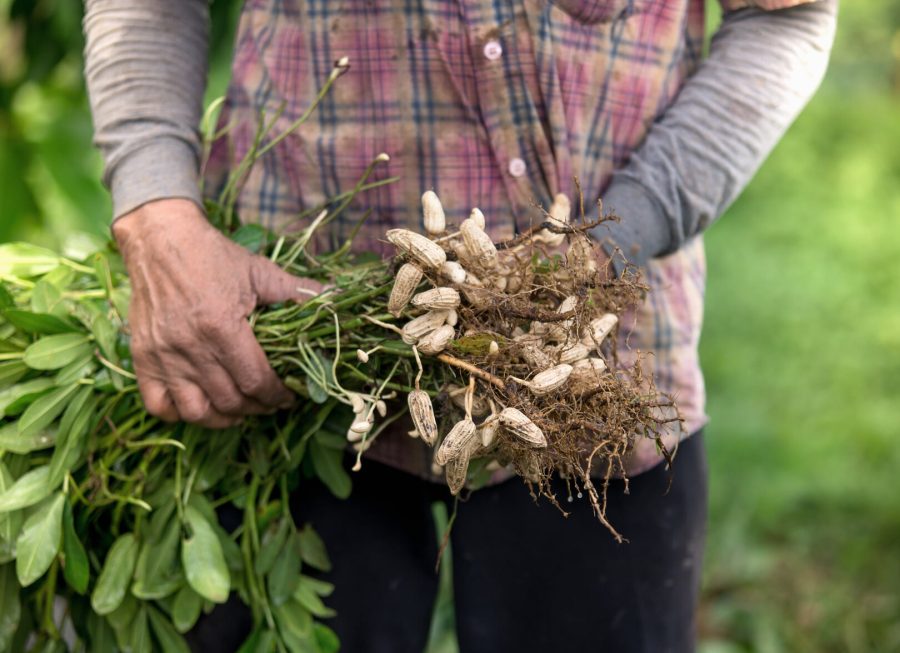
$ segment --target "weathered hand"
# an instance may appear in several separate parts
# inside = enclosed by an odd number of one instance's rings
[[[291,402],[293,396],[276,376],[255,338],[247,318],[257,305],[307,298],[322,291],[317,282],[292,276],[267,259],[250,253],[210,226],[199,206],[181,198],[153,201],[116,220],[112,231],[123,254],[132,284],[132,301],[129,315],[134,365],[145,406],[150,413],[168,421],[182,420],[220,429],[236,423],[242,415],[268,413]]]

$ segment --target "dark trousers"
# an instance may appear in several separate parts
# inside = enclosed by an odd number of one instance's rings
[[[580,651],[619,653],[689,653],[695,649],[694,614],[701,572],[707,504],[707,473],[702,434],[698,433],[682,443],[671,473],[662,465],[631,480],[627,496],[622,482],[614,482],[609,493],[607,518],[629,541],[619,545],[594,516],[586,498],[567,504],[564,484],[558,491],[569,518],[544,501],[536,505],[522,481],[513,480],[474,492],[461,503],[451,534],[457,632],[461,653],[561,653]],[[433,501],[451,501],[444,488],[370,461],[355,476],[351,499],[338,501],[316,481],[303,486],[295,512],[298,524],[310,522],[324,539],[333,562],[333,572],[323,576],[337,587],[327,602],[339,615],[327,622],[339,635],[344,653],[423,653],[438,586],[435,564],[438,546],[432,514]],[[233,652],[250,626],[245,610],[233,602],[208,615],[192,635],[193,650]]]

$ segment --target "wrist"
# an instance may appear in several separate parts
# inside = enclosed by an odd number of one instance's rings
[[[655,198],[644,186],[627,178],[619,176],[613,179],[603,196],[603,204],[620,217],[618,222],[609,221],[592,230],[593,237],[599,241],[608,255],[612,257],[616,274],[621,274],[624,264],[622,257],[629,262],[640,267],[645,265],[650,259],[669,252],[673,243],[672,230],[664,209]],[[612,255],[617,247],[621,252],[621,256]]]
[[[148,236],[176,233],[210,226],[202,210],[193,200],[181,198],[165,198],[147,202],[117,218],[112,224],[111,232],[120,250],[128,257],[128,251],[133,250],[136,243],[147,242]]]

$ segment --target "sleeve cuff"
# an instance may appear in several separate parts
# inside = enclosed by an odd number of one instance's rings
[[[614,268],[617,275],[621,274],[625,267],[626,262],[642,267],[652,258],[667,251],[671,246],[673,241],[671,228],[661,205],[642,185],[625,178],[615,178],[602,197],[604,208],[620,217],[618,222],[608,221],[592,229],[591,234],[598,241],[613,261]],[[614,255],[617,247],[621,251],[621,255]]]
[[[131,153],[117,164],[110,180],[114,220],[144,204],[157,199],[181,198],[190,199],[202,207],[203,203],[198,182],[198,159],[193,147],[180,139],[157,139]]]

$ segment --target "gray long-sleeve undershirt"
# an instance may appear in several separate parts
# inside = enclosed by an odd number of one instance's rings
[[[815,3],[769,12],[750,8],[726,14],[712,44],[710,56],[685,83],[678,96],[623,169],[616,172],[604,195],[604,205],[628,215],[628,219],[599,228],[597,235],[621,246],[630,260],[640,265],[650,258],[673,251],[706,228],[735,199],[819,85],[825,70],[836,24],[837,0],[820,0]],[[197,180],[200,143],[198,131],[207,66],[208,9],[206,0],[145,0],[136,3],[119,0],[86,0],[86,75],[95,126],[95,140],[106,160],[104,180],[111,190],[116,218],[154,199],[181,197],[201,203]]]
[[[84,20],[85,46],[85,74],[94,122],[95,140],[105,159],[104,183],[111,189],[115,218],[155,199],[179,197],[191,199],[202,206],[198,182],[200,139],[198,128],[202,113],[202,99],[206,85],[209,17],[207,0],[87,0]]]
[[[650,258],[677,250],[685,241],[706,229],[737,197],[820,84],[825,72],[836,26],[837,0],[822,0],[816,3],[770,12],[750,8],[727,14],[713,39],[709,56],[686,82],[677,97],[622,170],[617,171],[603,196],[604,205],[629,219],[596,229],[596,235],[621,246],[630,262],[641,264]]]

